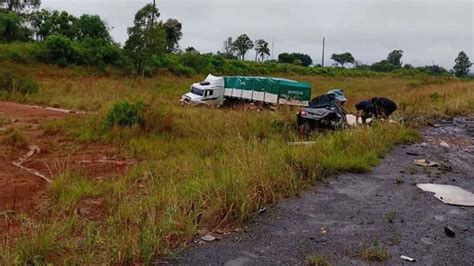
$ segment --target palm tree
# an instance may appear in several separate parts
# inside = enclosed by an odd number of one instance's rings
[[[270,52],[269,43],[262,39],[256,41],[256,48],[255,46],[256,53],[256,57],[259,56],[262,62],[264,61],[266,56],[270,56]]]

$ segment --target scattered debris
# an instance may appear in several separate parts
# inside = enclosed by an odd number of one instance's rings
[[[444,230],[447,236],[451,237],[455,237],[455,233],[454,231],[451,227],[447,226],[446,227],[445,225]]]
[[[416,259],[403,255],[400,257],[403,261],[404,260],[411,262],[416,262]]]
[[[267,209],[268,208],[264,207],[260,209],[259,209],[257,213],[259,214],[263,213],[267,211]]]
[[[426,192],[431,192],[435,193],[435,197],[443,202],[447,204],[461,206],[474,207],[474,194],[459,187],[451,185],[427,184],[417,184],[417,187]]]
[[[432,245],[434,244],[430,239],[426,237],[423,237],[419,240],[421,240],[421,242],[427,245]]]
[[[441,146],[446,148],[450,148],[450,145],[444,141],[442,141],[438,144]]]
[[[407,155],[414,156],[419,156],[419,154],[418,153],[410,152],[406,152]]]
[[[425,159],[417,159],[416,161],[415,159],[415,164],[419,166],[426,167],[436,167],[440,165],[436,162],[429,161]]]
[[[327,234],[327,231],[324,227],[320,229],[320,233],[323,234]]]
[[[216,240],[217,238],[213,236],[208,234],[209,235],[202,236],[201,239],[206,242],[211,242]]]

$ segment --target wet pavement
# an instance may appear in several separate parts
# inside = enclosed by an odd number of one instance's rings
[[[422,191],[415,186],[419,183],[429,183],[455,185],[474,193],[474,117],[443,121],[423,130],[424,142],[412,145],[399,146],[386,156],[380,165],[367,174],[345,174],[334,177],[310,191],[305,192],[298,198],[284,201],[259,215],[248,225],[242,233],[235,233],[221,240],[194,246],[177,255],[174,264],[195,265],[303,265],[307,256],[322,255],[333,265],[364,265],[368,263],[361,258],[360,252],[375,243],[387,249],[392,256],[381,264],[395,265],[408,264],[431,265],[474,265],[474,208],[447,205],[434,197],[432,193]],[[440,163],[441,167],[425,167],[414,166],[414,159],[425,159]],[[455,233],[455,237],[448,237],[444,230],[445,225],[451,227]],[[418,261],[411,263],[400,259],[401,254],[414,258]]]

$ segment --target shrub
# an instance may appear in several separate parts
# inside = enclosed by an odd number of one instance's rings
[[[109,44],[109,43],[101,39],[94,39],[88,38],[83,41],[79,43],[77,47],[80,52],[80,63],[87,65],[103,67],[106,65],[119,65],[122,57],[122,50],[118,46]]]
[[[0,91],[3,91],[7,93],[12,93],[29,94],[38,92],[39,88],[39,84],[34,80],[30,77],[21,74],[15,73],[9,70],[0,70]]]
[[[68,38],[62,35],[52,35],[47,38],[45,42],[47,58],[47,62],[59,65],[60,66],[66,66],[72,63],[73,64],[78,61],[79,57],[78,49],[74,46],[74,42]]]
[[[180,56],[180,62],[181,62],[183,66],[191,68],[198,73],[203,73],[208,72],[210,71],[210,67],[209,60],[208,56],[192,53],[187,53]]]
[[[31,63],[35,62],[41,58],[44,54],[44,45],[41,43],[36,43],[30,42],[28,43],[17,42],[9,44],[0,44],[0,60],[8,60],[19,63]]]
[[[379,244],[378,243],[374,243],[374,245],[365,249],[361,252],[361,257],[366,261],[373,261],[382,262],[390,258],[390,254],[389,252],[386,248],[379,246]]]
[[[123,102],[116,103],[113,107],[108,113],[102,124],[103,129],[110,129],[115,126],[124,127],[131,127],[137,125],[143,128],[144,124],[144,114],[146,110],[146,105],[140,101],[135,103]]]

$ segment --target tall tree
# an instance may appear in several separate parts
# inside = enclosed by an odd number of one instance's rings
[[[455,65],[453,68],[457,77],[462,77],[466,76],[469,72],[470,68],[473,64],[471,63],[469,58],[464,51],[461,51],[455,60]]]
[[[37,9],[41,4],[41,0],[0,0],[0,10],[13,11],[18,13],[22,13],[26,10]]]
[[[263,62],[264,61],[266,56],[270,56],[270,52],[269,43],[262,39],[256,41],[256,45],[255,48],[257,56],[260,58],[261,62]]]
[[[233,45],[232,45],[237,53],[241,60],[245,60],[245,56],[248,51],[254,47],[254,44],[248,36],[247,34],[241,34],[233,43]]]
[[[29,17],[29,21],[32,29],[37,41],[43,41],[50,35],[52,31],[51,14],[48,10],[44,9],[33,12]]]
[[[390,53],[389,53],[387,57],[387,61],[392,64],[395,68],[400,68],[402,67],[402,63],[401,58],[403,57],[403,53],[405,53],[401,50],[395,50]]]
[[[344,64],[348,63],[352,63],[352,65],[355,61],[355,60],[351,53],[347,52],[346,53],[336,54],[332,54],[331,59],[338,63],[339,64],[343,67],[344,67]]]
[[[9,43],[15,41],[27,41],[30,37],[30,31],[24,25],[23,17],[14,12],[0,12],[0,42],[5,42]]]
[[[182,25],[178,20],[174,19],[168,19],[163,25],[164,29],[166,33],[167,45],[167,50],[169,53],[176,52],[179,48],[179,41],[182,37]]]
[[[233,41],[232,37],[229,37],[224,41],[223,46],[223,51],[226,56],[230,57],[234,56],[235,51],[235,47],[233,45]]]
[[[128,29],[129,37],[125,45],[125,49],[132,53],[135,62],[137,74],[144,76],[145,72],[145,68],[150,59],[154,55],[162,55],[166,50],[166,34],[161,24],[155,22],[155,19],[159,17],[160,14],[157,8],[152,4],[148,4],[138,11],[134,20],[134,26]]]
[[[99,39],[103,40],[107,42],[111,42],[112,40],[111,36],[110,36],[108,28],[106,24],[99,16],[95,15],[83,15],[78,19],[76,20],[74,25],[77,29],[77,40],[83,40],[87,38],[95,39]]]

